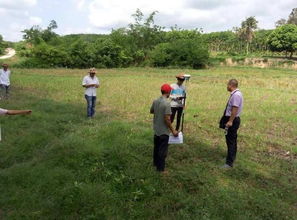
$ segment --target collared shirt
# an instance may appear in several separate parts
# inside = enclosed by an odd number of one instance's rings
[[[230,98],[228,102],[225,116],[231,116],[232,107],[238,107],[238,111],[236,117],[240,117],[243,107],[243,96],[239,89],[236,89],[231,93]]]
[[[171,92],[170,96],[171,100],[171,107],[183,107],[183,99],[180,98],[184,98],[186,94],[186,90],[185,86],[181,85],[180,87],[177,83],[174,84],[173,84],[170,86],[174,89]]]
[[[0,115],[6,115],[8,112],[8,110],[0,108]]]
[[[99,80],[95,75],[93,78],[89,75],[88,75],[84,77],[83,80],[82,84],[83,86],[88,85],[94,84],[99,86]],[[96,87],[94,86],[95,87],[90,87],[85,89],[85,95],[90,96],[96,96]]]
[[[4,71],[4,69],[1,69],[0,72],[0,84],[2,84],[8,86],[10,85],[10,74],[11,74],[10,70]]]
[[[170,103],[168,99],[162,96],[160,98],[154,101],[151,107],[150,112],[154,114],[153,125],[154,131],[157,136],[165,135],[169,135],[170,133],[169,129],[165,121],[165,115],[172,115]]]

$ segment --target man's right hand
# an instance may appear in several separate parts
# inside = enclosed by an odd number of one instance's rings
[[[28,110],[24,113],[27,114],[31,114],[32,112],[32,110]]]
[[[173,135],[174,137],[178,137],[179,133],[179,132],[175,130],[174,132],[173,130]]]

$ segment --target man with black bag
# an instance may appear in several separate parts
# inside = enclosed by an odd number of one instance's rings
[[[240,126],[240,115],[242,111],[243,105],[243,96],[241,92],[239,91],[238,86],[238,81],[235,79],[230,79],[227,85],[227,89],[231,94],[226,106],[224,113],[220,121],[220,128],[225,129],[226,143],[228,148],[226,160],[226,164],[221,168],[232,168],[236,157],[237,149],[237,132]]]

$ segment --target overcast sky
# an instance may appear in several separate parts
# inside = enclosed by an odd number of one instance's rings
[[[5,40],[16,41],[21,40],[22,36],[21,31],[34,25],[47,26],[49,21],[53,19],[57,21],[59,27],[57,32],[63,35],[73,33],[109,33],[111,29],[125,26],[132,21],[131,16],[138,7],[146,14],[156,10],[160,13],[156,16],[156,23],[165,27],[170,27],[176,24],[180,27],[189,29],[196,28],[201,28],[206,32],[229,30],[236,26],[239,26],[242,20],[249,16],[255,16],[259,22],[260,28],[268,29],[274,27],[274,23],[281,18],[287,18],[292,9],[297,7],[297,0],[0,0],[0,14],[1,20],[0,33]]]

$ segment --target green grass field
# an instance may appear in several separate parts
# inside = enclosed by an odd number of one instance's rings
[[[95,120],[87,120],[85,114],[86,108],[81,81],[87,70],[27,70],[15,69],[12,78],[13,85],[11,98],[7,101],[1,101],[1,108],[18,109],[33,109],[33,115],[27,116],[1,117],[2,139],[0,146],[0,219],[241,219],[297,219],[297,71],[278,69],[263,69],[239,67],[227,68],[201,70],[183,70],[193,76],[189,85],[188,105],[186,115],[185,134],[186,144],[170,146],[167,162],[169,176],[161,176],[152,168],[152,116],[148,113],[151,102],[160,95],[159,89],[162,83],[170,83],[175,81],[174,76],[182,70],[169,69],[121,69],[99,70],[98,75],[102,84],[99,93],[100,104],[97,105],[97,114]],[[235,168],[226,172],[218,168],[224,161],[226,150],[223,131],[218,128],[218,121],[223,111],[229,95],[226,90],[226,81],[231,78],[237,78],[245,98],[244,112],[242,116],[242,124],[239,134],[239,150]]]

